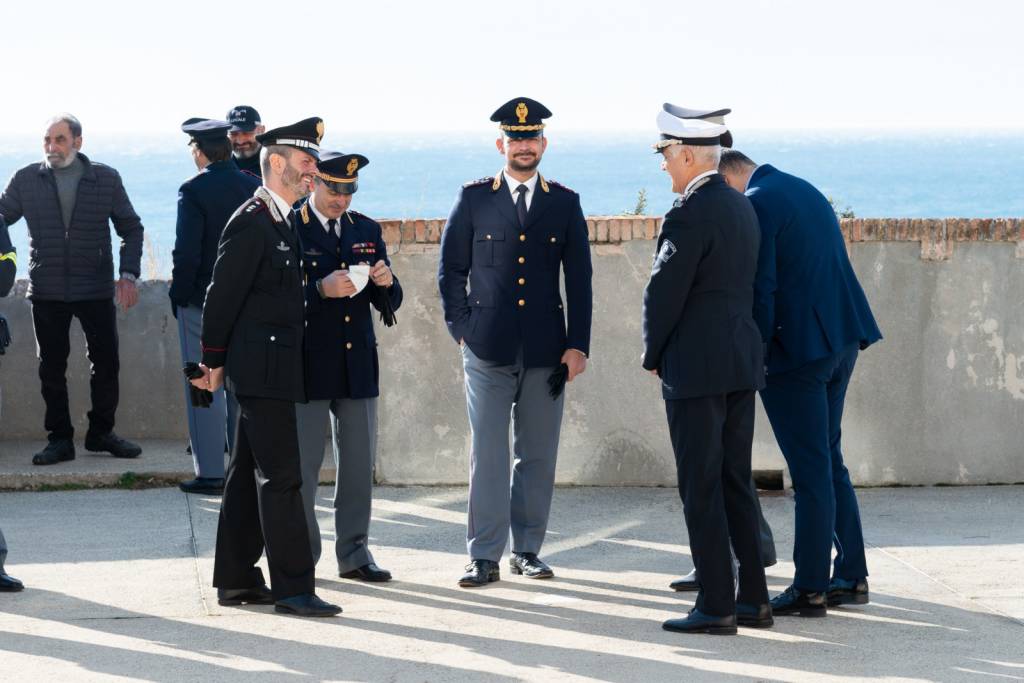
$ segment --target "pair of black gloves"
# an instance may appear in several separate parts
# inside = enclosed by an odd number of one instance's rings
[[[213,394],[207,390],[198,388],[190,383],[189,388],[190,402],[193,407],[209,408],[212,403],[213,399]],[[193,362],[188,362],[184,364],[183,371],[185,375],[189,380],[199,378],[203,376],[203,372],[197,363]]]

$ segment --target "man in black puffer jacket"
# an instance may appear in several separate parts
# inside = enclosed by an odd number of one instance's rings
[[[44,422],[49,444],[32,458],[35,465],[46,465],[74,459],[75,454],[65,372],[70,351],[69,338],[71,319],[77,317],[86,336],[88,357],[91,363],[91,409],[85,443],[86,450],[111,452],[115,457],[134,458],[142,452],[139,447],[117,436],[113,431],[119,392],[118,379],[119,367],[115,299],[127,310],[139,300],[135,282],[139,278],[144,229],[128,198],[117,170],[91,161],[79,151],[82,145],[81,124],[71,114],[61,114],[48,122],[44,140],[45,161],[17,170],[0,197],[0,215],[9,226],[24,216],[28,227],[30,246],[28,265],[29,282],[28,297],[32,302],[33,321],[40,361],[40,376],[46,409]],[[119,262],[120,278],[115,285],[110,222],[121,239]]]

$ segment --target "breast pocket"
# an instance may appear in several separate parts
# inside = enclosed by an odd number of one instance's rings
[[[544,263],[550,268],[557,268],[561,262],[565,247],[566,238],[564,232],[551,231],[544,233],[543,246],[545,256]]]
[[[474,237],[473,266],[492,266],[501,265],[503,258],[503,252],[505,248],[505,232],[503,227],[476,232]]]
[[[276,280],[281,287],[297,279],[298,275],[296,258],[293,252],[289,251],[275,251],[271,256],[271,267],[273,272],[276,276]]]

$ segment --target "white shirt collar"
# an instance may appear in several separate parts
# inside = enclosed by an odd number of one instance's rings
[[[688,195],[693,187],[697,183],[704,178],[708,177],[717,173],[717,170],[709,170],[695,176],[687,185],[683,192],[684,197]]]
[[[312,195],[308,198],[307,204],[310,210],[319,221],[325,231],[329,233],[330,229],[328,223],[330,219],[323,214],[317,209]]]
[[[264,185],[263,187],[274,201],[281,214],[287,222],[293,208],[282,198]]]
[[[744,193],[749,190],[749,187],[750,181],[756,172],[760,165],[756,165],[748,177],[746,185],[744,189]]]
[[[503,169],[504,180],[515,203],[518,198],[516,190],[520,184],[526,185],[527,189],[525,198],[527,209],[529,209],[532,201],[532,197],[539,178],[539,174],[535,172],[532,177],[524,181],[519,181],[512,177]]]

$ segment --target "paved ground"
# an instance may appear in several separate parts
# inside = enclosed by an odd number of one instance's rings
[[[779,618],[773,630],[742,629],[738,637],[685,636],[661,631],[660,621],[687,611],[691,596],[667,591],[668,580],[690,568],[678,499],[667,489],[558,489],[545,554],[559,577],[542,583],[504,574],[500,582],[484,589],[462,590],[454,582],[463,565],[465,488],[383,488],[378,490],[371,538],[380,564],[393,570],[397,580],[381,586],[336,579],[329,556],[318,566],[318,592],[346,609],[337,619],[309,620],[277,616],[268,607],[220,608],[210,587],[218,498],[186,496],[175,489],[0,493],[0,523],[12,547],[7,568],[29,585],[22,594],[0,594],[0,681],[137,679],[168,682],[330,680],[388,681],[593,680],[617,682],[703,680],[1024,680],[1024,487],[861,490],[871,573],[872,605],[832,611],[827,619]],[[762,499],[784,558],[791,553],[792,498],[779,496]],[[793,566],[785,561],[770,570],[770,589],[784,589]],[[326,539],[332,538],[328,488],[323,487],[320,513]]]

